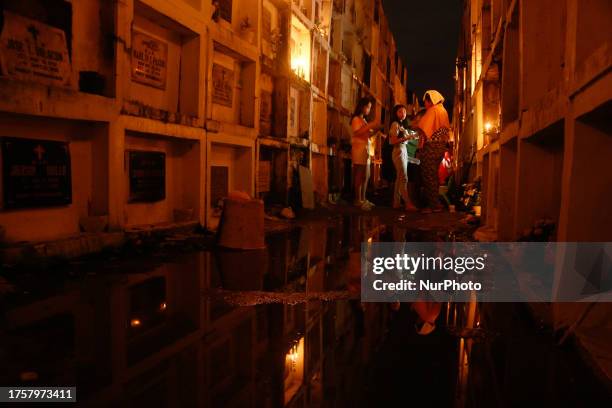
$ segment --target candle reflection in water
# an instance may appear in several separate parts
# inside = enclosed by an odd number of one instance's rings
[[[302,337],[291,346],[285,357],[284,388],[285,392],[284,399],[284,403],[287,404],[296,394],[303,382],[304,374],[304,337]]]

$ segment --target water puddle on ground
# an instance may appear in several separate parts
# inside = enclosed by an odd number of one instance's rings
[[[214,250],[125,260],[92,265],[86,262],[73,264],[70,270],[54,271],[44,276],[3,277],[0,298],[0,385],[77,385],[79,401],[92,406],[247,406],[256,407],[383,406],[413,403],[441,406],[468,405],[474,388],[494,399],[506,398],[481,379],[500,369],[479,354],[488,355],[493,344],[506,359],[514,355],[506,349],[509,337],[499,326],[484,330],[484,321],[506,320],[511,311],[483,312],[478,305],[443,305],[439,328],[429,336],[418,336],[414,328],[415,318],[408,305],[364,304],[360,303],[360,243],[370,241],[432,241],[457,239],[456,234],[445,229],[402,224],[403,220],[356,215],[309,222],[290,231],[268,236],[265,251]],[[466,319],[483,316],[476,327],[465,327]],[[469,372],[478,374],[467,387]],[[468,361],[465,356],[474,350],[478,354]],[[542,364],[543,369],[550,367],[550,359]]]

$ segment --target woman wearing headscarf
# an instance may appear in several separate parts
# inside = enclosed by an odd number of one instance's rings
[[[417,133],[409,129],[410,123],[407,117],[407,108],[403,105],[399,104],[394,107],[392,117],[392,121],[389,133],[389,142],[393,147],[392,158],[396,173],[396,177],[393,198],[393,208],[400,208],[400,198],[404,201],[405,211],[418,211],[410,198],[408,188],[408,143],[416,143],[415,137]]]
[[[444,97],[437,91],[428,89],[423,98],[426,109],[425,113],[418,123],[418,127],[422,130],[426,137],[421,158],[421,168],[424,193],[427,205],[423,212],[439,212],[442,208],[439,199],[438,167],[444,155],[449,138],[450,126],[448,114],[443,105]]]

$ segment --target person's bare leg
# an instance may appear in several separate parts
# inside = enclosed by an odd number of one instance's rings
[[[400,195],[404,202],[405,210],[410,211],[415,211],[416,208],[412,202],[408,190],[408,177],[407,173],[408,159],[407,152],[399,150],[394,158],[394,162],[396,169],[396,183],[397,187],[396,192]]]
[[[366,196],[367,188],[370,176],[370,165],[368,164],[364,166],[364,169],[363,180],[361,188],[361,194],[360,198],[362,202],[366,202],[367,201]]]
[[[392,206],[396,209],[400,208],[400,193],[399,191],[400,183],[399,179],[396,175],[396,180],[394,181],[393,196]]]
[[[393,208],[399,209],[401,205],[401,199],[406,199],[402,194],[402,186],[405,181],[405,172],[403,168],[403,162],[401,152],[401,147],[394,147],[392,158],[393,163],[395,170],[396,177],[395,178],[393,194]]]
[[[362,186],[363,182],[362,180],[363,176],[363,172],[360,165],[355,165],[353,170],[354,182],[354,204],[356,205],[361,204]]]

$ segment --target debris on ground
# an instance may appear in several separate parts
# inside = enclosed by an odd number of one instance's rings
[[[481,183],[480,178],[476,178],[474,182],[462,185],[463,190],[463,194],[459,201],[460,206],[461,210],[468,212],[473,212],[475,207],[480,207]]]
[[[341,291],[307,292],[277,292],[255,291],[235,291],[218,289],[205,292],[204,295],[214,300],[221,301],[229,305],[242,307],[278,303],[292,305],[314,301],[320,301],[331,302],[335,301],[359,299],[359,293],[352,293],[347,290]]]

